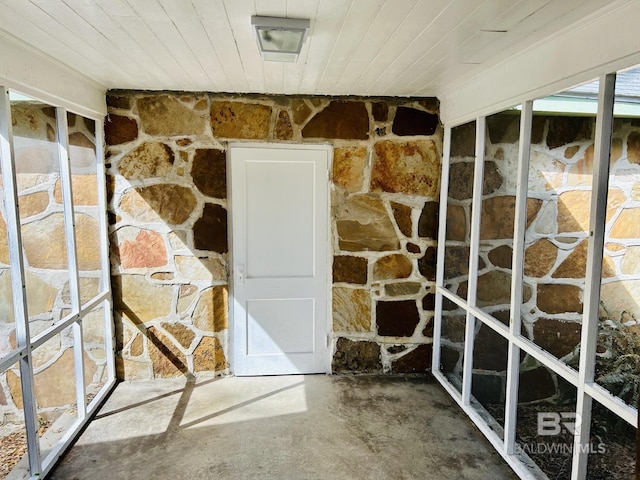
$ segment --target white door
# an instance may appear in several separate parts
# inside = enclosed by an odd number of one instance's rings
[[[328,188],[331,147],[318,145],[291,145],[237,144],[230,147],[232,267],[233,370],[236,375],[262,375],[328,372],[329,363],[327,342],[328,336],[328,255],[329,251]]]

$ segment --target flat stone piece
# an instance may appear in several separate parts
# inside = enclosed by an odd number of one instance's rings
[[[177,255],[174,259],[180,276],[191,281],[226,281],[226,270],[225,266],[219,258],[198,257]]]
[[[583,306],[582,301],[582,292],[580,287],[574,285],[560,284],[539,284],[537,290],[537,305],[540,310],[549,314],[572,313],[582,313]]]
[[[81,174],[72,174],[71,178],[72,184],[74,206],[98,206],[98,191],[97,174],[91,174],[83,175]],[[59,180],[55,182],[54,191],[54,198],[57,203],[62,204],[62,190],[61,181]]]
[[[467,240],[467,231],[470,230],[470,221],[467,216],[465,207],[458,205],[449,204],[447,207],[447,216],[446,239],[450,240],[463,242]]]
[[[453,128],[451,134],[451,151],[450,153],[451,157],[475,157],[475,151],[476,121],[473,121]]]
[[[432,197],[436,196],[439,188],[440,160],[435,142],[431,140],[418,140],[406,142],[385,141],[377,142],[374,146],[374,159],[371,176],[371,191],[375,191]]]
[[[638,299],[640,299],[640,280],[633,279],[627,280],[618,280],[602,284],[600,300],[602,308],[606,313],[606,317],[618,320],[623,320],[628,317],[630,312],[634,312],[637,316],[638,308]]]
[[[148,340],[147,344],[149,355],[152,365],[154,377],[159,378],[166,378],[178,376],[188,373],[188,367],[185,356],[175,344],[155,327],[152,327],[147,330],[146,335]]]
[[[564,321],[546,318],[540,318],[533,323],[533,332],[534,342],[545,350],[558,358],[561,358],[573,351],[576,346],[580,343],[581,333],[581,324],[577,322]]]
[[[368,290],[337,287],[333,287],[332,307],[333,311],[333,332],[369,332],[371,329],[371,297]]]
[[[206,117],[199,113],[194,112],[192,109],[173,95],[156,95],[139,98],[137,101],[137,108],[143,130],[149,135],[170,136],[204,134]]]
[[[436,267],[436,247],[429,247],[425,250],[425,254],[418,261],[418,267],[421,275],[423,275],[427,280],[431,281],[435,281]]]
[[[468,275],[469,257],[469,246],[460,246],[452,245],[445,248],[445,268],[444,275],[446,279],[452,279],[458,277]]]
[[[371,106],[372,114],[375,121],[380,122],[386,122],[388,118],[388,114],[389,110],[388,103],[381,101],[379,102],[373,102]]]
[[[18,196],[18,200],[19,210],[21,219],[23,219],[44,212],[47,208],[49,204],[49,196],[48,192],[37,192],[31,194]],[[7,242],[6,237],[0,237],[5,244]],[[1,220],[4,224],[4,220]]]
[[[112,277],[112,285],[116,311],[130,319],[135,324],[145,323],[155,319],[169,315],[171,311],[171,306],[173,294],[173,286],[169,285],[161,285],[148,281],[143,275],[124,275]]]
[[[343,337],[337,339],[336,350],[332,360],[332,372],[337,373],[343,373],[347,372],[356,373],[367,373],[382,372],[382,367],[380,356],[380,346],[374,342],[364,341],[353,341]]]
[[[486,325],[482,325],[475,337],[473,351],[473,369],[488,370],[498,372],[506,371],[508,354],[508,342],[500,335]]]
[[[397,225],[402,234],[408,237],[412,237],[412,208],[406,205],[394,202],[390,203],[394,217]]]
[[[418,373],[425,373],[429,372],[431,368],[432,350],[432,344],[423,344],[425,345],[420,345],[394,361],[391,368],[393,373],[401,373],[405,374]]]
[[[351,256],[334,256],[333,261],[333,283],[347,283],[363,285],[367,283],[367,267],[368,263],[367,258]]]
[[[477,280],[477,302],[478,306],[489,306],[505,304],[507,305],[510,303],[511,291],[511,274],[498,270],[492,270],[479,276]]]
[[[367,160],[367,148],[363,146],[340,147],[334,150],[333,169],[333,182],[351,192],[356,192],[362,190],[363,186],[363,174]]]
[[[163,222],[174,225],[180,225],[187,220],[196,206],[197,200],[191,189],[184,186],[173,184],[160,184],[141,187],[128,190],[123,196],[119,208],[138,222]]]
[[[335,208],[336,222],[340,249],[348,251],[386,251],[399,249],[400,245],[395,230],[382,201],[374,195],[354,195]]]
[[[426,201],[421,213],[418,224],[418,236],[424,238],[433,239],[437,239],[439,218],[439,202],[427,202]]]
[[[510,239],[513,237],[514,222],[515,216],[515,196],[498,196],[485,199],[482,203],[480,239],[485,240]],[[533,222],[544,201],[534,198],[527,198],[527,228]]]
[[[259,104],[229,101],[212,101],[211,110],[211,117],[212,131],[214,136],[224,138],[253,139],[265,139],[268,137],[272,110],[270,106]]]
[[[227,212],[225,208],[219,205],[207,203],[204,207],[202,216],[195,222],[193,229],[195,249],[213,251],[219,253],[225,253],[228,251],[227,236]]]
[[[119,255],[120,263],[123,268],[148,268],[159,267],[167,264],[167,252],[162,235],[155,231],[126,226],[116,231],[115,236],[117,243],[117,248]]]
[[[218,339],[214,337],[203,337],[201,341],[194,351],[193,356],[194,370],[196,373],[206,371],[215,372],[225,370],[229,367],[224,353],[224,349]]]
[[[524,260],[524,274],[533,277],[540,278],[549,273],[556,261],[558,253],[558,248],[551,242],[545,238],[544,238],[537,241],[526,249]]]
[[[591,138],[592,125],[594,124],[594,119],[583,117],[555,116],[548,116],[548,130],[546,140],[547,146],[552,149],[571,143],[582,140],[587,140]]]
[[[223,285],[204,289],[199,298],[192,316],[194,326],[200,330],[210,333],[219,332],[228,328],[228,291],[226,286]]]
[[[136,120],[131,118],[113,114],[110,114],[106,117],[104,126],[105,132],[105,141],[107,145],[117,145],[127,143],[137,139],[138,135],[138,126]]]
[[[391,283],[385,285],[385,294],[391,297],[395,297],[409,295],[415,295],[419,293],[422,288],[422,284],[418,282],[403,282],[399,283]]]
[[[621,211],[619,216],[616,220],[610,232],[610,238],[627,239],[636,239],[640,238],[640,208],[626,208]]]
[[[174,157],[173,150],[166,144],[159,142],[145,142],[132,151],[125,155],[118,163],[118,169],[121,175],[127,179],[141,179],[166,176],[170,171],[174,162]]]
[[[310,115],[312,111],[311,109],[303,99],[293,99],[290,104],[293,116],[293,120],[297,125],[301,125]]]
[[[557,227],[559,233],[574,232],[584,232],[588,231],[590,212],[591,191],[586,191],[576,190],[574,191],[568,191],[564,192],[558,196],[558,206]]]
[[[187,349],[189,348],[195,337],[195,333],[184,325],[178,323],[174,324],[164,323],[160,326],[178,343],[184,348]]]
[[[111,95],[106,95],[106,102],[108,107],[123,109],[127,109],[131,108],[131,98],[127,96]]]
[[[277,117],[276,122],[274,129],[274,137],[279,140],[289,140],[293,138],[293,130],[291,122],[289,116],[288,112],[284,110],[280,110]]]
[[[586,269],[588,242],[587,240],[583,240],[555,270],[552,275],[553,278],[584,278],[586,274]],[[603,267],[602,276],[606,278],[615,276],[615,267],[614,267],[604,260]]]
[[[429,136],[434,134],[439,124],[439,115],[408,107],[398,106],[393,122],[392,132],[399,136],[406,136],[425,135]]]
[[[226,156],[224,150],[210,149],[198,149],[195,153],[193,163],[191,170],[191,175],[196,186],[203,194],[212,197],[222,199],[227,198],[226,171]]]
[[[398,279],[410,277],[413,269],[413,264],[411,260],[404,255],[400,254],[393,254],[378,259],[375,263],[373,272],[374,280]]]
[[[302,130],[302,137],[307,138],[348,139],[355,139],[364,140],[369,137],[369,115],[363,102],[349,101],[340,101],[336,100],[331,102],[321,111],[311,118]]]
[[[637,274],[640,270],[640,246],[630,246],[625,249],[624,254],[621,263],[621,272],[624,274]]]
[[[435,310],[435,294],[431,293],[428,293],[423,297],[422,302],[422,306],[423,310],[427,311],[431,311]]]
[[[443,316],[442,327],[442,338],[454,343],[464,342],[466,318],[464,315],[447,315]]]
[[[34,376],[34,386],[39,408],[57,407],[61,407],[73,404],[75,401],[75,376],[71,373],[75,370],[74,366],[75,362],[72,348],[67,348],[61,356],[53,363],[44,370]],[[91,379],[96,370],[95,363],[85,361],[85,379]]]
[[[405,300],[401,301],[378,301],[376,307],[376,318],[378,334],[382,336],[409,337],[413,335],[416,327],[420,320],[416,302],[413,300]]]
[[[420,246],[411,242],[409,242],[406,244],[406,248],[407,252],[412,253],[419,253],[422,251],[421,250]]]
[[[519,379],[518,402],[530,402],[545,399],[556,395],[556,387],[552,377],[548,370],[541,366],[531,370],[520,372]]]
[[[455,162],[450,165],[448,193],[449,198],[457,200],[468,200],[472,198],[473,188],[474,162]]]
[[[488,259],[494,266],[504,268],[510,269],[512,266],[512,256],[513,252],[511,247],[507,245],[502,245],[495,248],[488,253]]]
[[[492,144],[503,143],[516,143],[519,139],[520,114],[499,113],[497,114],[491,115],[486,118],[487,128],[489,134],[489,138]]]
[[[630,163],[636,164],[640,164],[640,133],[636,132],[631,132],[628,137],[627,142],[627,157]]]

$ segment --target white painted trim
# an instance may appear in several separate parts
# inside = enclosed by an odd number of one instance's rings
[[[482,115],[487,115],[537,97],[545,96],[594,79],[604,71],[611,72],[640,63],[640,38],[637,34],[637,20],[640,16],[640,2],[633,0],[617,0],[570,26],[561,32],[484,71],[465,84],[453,84],[435,93],[441,99],[441,118],[443,123],[452,125],[462,123]],[[602,40],[605,31],[606,41]]]
[[[94,119],[99,119],[106,115],[106,86],[102,85],[74,70],[54,61],[33,48],[18,41],[4,33],[0,32],[0,83],[5,87],[33,97],[55,106],[62,106],[73,112]]]

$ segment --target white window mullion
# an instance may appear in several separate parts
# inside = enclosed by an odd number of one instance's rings
[[[67,110],[61,107],[56,107],[57,141],[61,180],[62,199],[67,249],[70,299],[73,313],[78,313],[80,309],[79,279],[75,230],[75,218],[73,205],[72,182],[69,152],[67,120]],[[77,414],[80,419],[84,419],[86,412],[84,373],[84,362],[82,332],[82,325],[78,322],[74,322],[72,326],[74,342],[74,362],[76,401]]]
[[[595,364],[599,319],[599,308],[607,199],[609,183],[609,164],[613,123],[613,111],[616,74],[609,74],[600,76],[593,160],[593,170],[589,236],[587,257],[583,315],[582,322],[580,356],[576,411],[578,419],[573,452],[572,480],[583,480],[586,476],[588,453],[579,447],[589,444],[592,398],[585,393],[585,384],[591,384],[594,379]]]
[[[30,474],[33,476],[41,472],[40,448],[39,448],[37,412],[32,365],[24,264],[23,262],[20,220],[18,209],[15,163],[11,122],[11,105],[8,90],[2,86],[2,94],[0,96],[0,169],[2,173],[7,231],[9,250],[13,308],[16,325],[16,340],[18,347],[23,350],[23,354],[19,360],[28,455]]]
[[[517,411],[520,361],[520,347],[512,340],[521,334],[521,314],[523,283],[524,248],[525,242],[529,170],[533,112],[533,101],[528,101],[523,104],[521,113],[516,195],[512,256],[511,296],[508,353],[505,404],[504,447],[507,454],[513,454],[516,440]]]
[[[474,178],[471,219],[468,277],[467,302],[469,306],[475,306],[476,300],[478,261],[480,230],[482,203],[484,170],[486,126],[486,117],[479,117],[476,121],[476,132]],[[462,387],[462,400],[465,405],[470,404],[472,383],[473,353],[476,320],[472,313],[467,311],[466,319]]]
[[[446,226],[449,170],[450,166],[451,127],[446,127],[444,132],[443,145],[443,159],[441,171],[440,199],[437,258],[436,263],[437,268],[436,273],[435,310],[434,321],[433,342],[432,355],[432,371],[438,371],[440,367],[441,347],[442,311],[443,297],[439,290],[443,287],[444,277],[444,258],[446,238]]]

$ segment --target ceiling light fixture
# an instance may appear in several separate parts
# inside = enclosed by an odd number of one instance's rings
[[[275,17],[251,16],[251,22],[263,60],[268,61],[291,62],[297,61],[300,52],[308,31],[310,24],[310,20],[306,19],[291,19]]]

